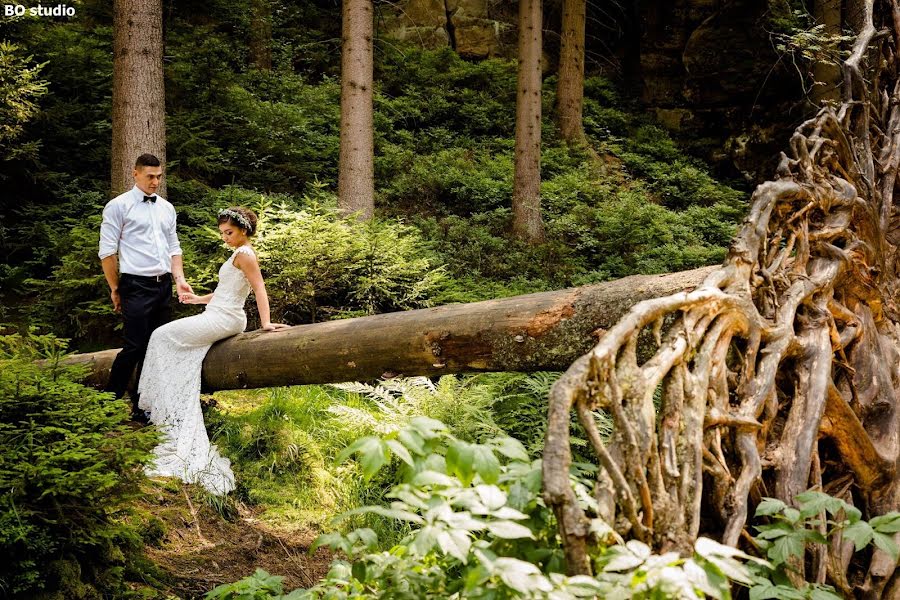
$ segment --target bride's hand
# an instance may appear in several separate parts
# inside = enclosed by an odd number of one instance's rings
[[[271,323],[262,326],[261,329],[265,331],[274,331],[286,329],[290,327],[289,325],[278,323]]]
[[[186,292],[179,294],[179,302],[186,304],[195,304],[199,303],[199,297],[195,294]]]

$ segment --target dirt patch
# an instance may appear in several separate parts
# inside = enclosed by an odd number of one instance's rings
[[[195,487],[170,481],[152,485],[148,499],[140,503],[139,509],[146,521],[162,525],[160,539],[146,550],[148,557],[169,576],[171,588],[165,591],[181,598],[199,598],[218,585],[236,581],[254,573],[258,567],[273,575],[283,576],[285,593],[297,588],[311,587],[327,573],[332,557],[328,549],[318,549],[311,557],[307,551],[318,533],[307,530],[284,531],[258,519],[259,510],[238,501],[229,500],[217,509],[208,495]]]

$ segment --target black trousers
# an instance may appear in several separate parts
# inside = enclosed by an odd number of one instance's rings
[[[138,367],[136,381],[139,380],[141,367],[152,332],[161,325],[171,320],[173,297],[171,274],[167,274],[159,278],[122,274],[119,283],[119,291],[124,322],[124,341],[123,348],[114,360],[106,390],[114,393],[117,398],[122,398],[128,388],[132,376]],[[136,394],[132,393],[133,403],[136,411]]]

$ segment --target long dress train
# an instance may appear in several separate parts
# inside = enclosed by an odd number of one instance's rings
[[[218,275],[219,280],[212,299],[202,314],[173,321],[156,329],[150,339],[139,383],[139,408],[150,413],[150,421],[158,426],[164,437],[163,442],[154,449],[155,461],[145,469],[148,476],[174,476],[190,483],[199,483],[214,494],[222,495],[234,490],[235,480],[229,460],[220,455],[216,447],[210,444],[206,431],[200,405],[201,370],[204,358],[213,343],[241,332],[245,329],[247,319],[243,308],[250,291],[250,285],[242,271],[232,264],[237,253],[254,254],[250,246],[242,246],[221,266]]]

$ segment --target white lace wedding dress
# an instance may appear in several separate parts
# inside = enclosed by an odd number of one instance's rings
[[[250,285],[242,271],[232,264],[237,253],[254,254],[250,246],[240,246],[220,268],[218,275],[219,280],[212,299],[202,314],[173,321],[156,329],[151,336],[139,383],[139,408],[149,412],[151,422],[158,426],[164,437],[163,441],[154,451],[155,461],[145,469],[148,476],[174,476],[190,483],[199,483],[214,494],[223,495],[235,489],[235,480],[229,459],[222,457],[208,439],[200,406],[201,371],[204,358],[213,342],[241,333],[246,328],[246,315],[243,308],[250,291]]]

